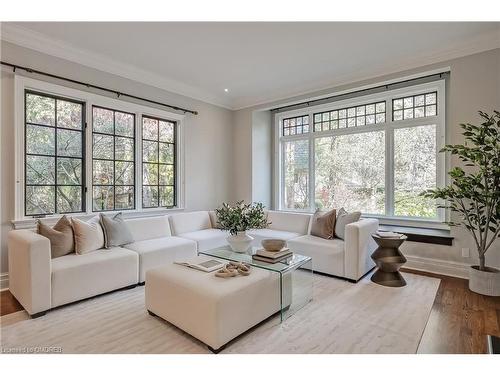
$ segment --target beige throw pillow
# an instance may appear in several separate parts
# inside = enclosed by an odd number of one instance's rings
[[[319,237],[326,239],[333,239],[334,235],[336,216],[336,209],[332,209],[332,210],[325,213],[324,214],[318,210],[315,213],[312,218],[311,231],[311,235]]]
[[[345,228],[347,224],[353,223],[359,221],[362,213],[358,211],[350,213],[347,213],[344,208],[341,208],[338,213],[336,220],[335,229],[335,236],[343,240],[345,239]]]
[[[217,218],[217,215],[215,211],[209,211],[209,215],[211,223],[212,228],[217,229],[221,229],[220,223],[219,225]]]
[[[40,221],[37,222],[38,232],[42,236],[46,237],[50,240],[51,248],[51,258],[57,258],[74,252],[74,245],[73,230],[70,221],[64,214],[53,227],[48,226]]]
[[[104,236],[98,215],[86,222],[75,218],[70,219],[72,223],[75,239],[75,249],[76,253],[80,255],[103,248],[104,246]]]

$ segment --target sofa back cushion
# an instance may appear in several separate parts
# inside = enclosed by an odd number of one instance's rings
[[[132,235],[135,242],[140,241],[164,237],[171,236],[169,221],[167,215],[163,215],[161,216],[129,219],[125,221]]]
[[[308,233],[310,221],[312,216],[311,214],[301,213],[296,213],[276,211],[268,211],[268,221],[270,221],[269,229],[285,231],[297,233],[304,235]]]
[[[173,235],[179,235],[185,233],[208,229],[212,228],[211,224],[210,217],[207,211],[197,211],[193,212],[181,213],[173,215],[169,217],[171,229]]]

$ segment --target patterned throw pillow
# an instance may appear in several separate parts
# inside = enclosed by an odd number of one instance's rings
[[[54,258],[60,257],[74,252],[74,245],[73,230],[70,221],[64,214],[52,228],[38,220],[37,225],[38,233],[43,236],[48,238],[50,240],[51,248],[51,257]]]

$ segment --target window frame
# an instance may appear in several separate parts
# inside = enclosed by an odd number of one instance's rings
[[[176,190],[177,180],[177,135],[178,131],[176,122],[155,116],[143,115],[141,119],[141,168],[141,206],[143,209],[166,208],[171,208],[176,206],[177,202],[177,194]],[[173,142],[165,142],[159,140],[159,127],[158,130],[158,140],[145,139],[142,133],[144,121],[142,121],[146,118],[158,121],[169,122],[174,123]],[[158,162],[155,163],[151,162],[145,162],[143,158],[142,147],[144,141],[154,142],[157,143],[158,158]],[[156,164],[158,167],[158,184],[154,185],[144,185],[143,180],[144,164]],[[144,186],[154,186],[158,187],[158,206],[145,207],[144,204],[143,190]],[[159,147],[161,143],[173,145],[174,153],[174,157],[173,164],[163,163],[160,162],[160,156]],[[160,185],[160,165],[173,165],[173,178],[174,180],[173,185]],[[173,195],[173,206],[162,206],[160,196],[160,187],[165,187],[168,186],[174,186]]]
[[[93,106],[108,108],[118,111],[136,114],[134,127],[135,135],[134,175],[135,191],[135,210],[126,210],[106,211],[102,213],[123,212],[128,217],[148,216],[170,212],[182,211],[184,207],[185,191],[184,177],[185,173],[184,136],[184,115],[119,99],[113,98],[36,79],[16,75],[14,79],[14,99],[15,111],[14,116],[15,132],[15,216],[13,223],[18,227],[30,227],[35,220],[34,215],[25,215],[25,141],[25,126],[24,122],[25,114],[25,90],[32,91],[45,95],[57,96],[65,100],[84,103],[85,113],[85,135],[84,139],[85,169],[84,173],[85,177],[84,191],[85,211],[69,215],[83,218],[95,216],[98,212],[92,212],[92,134],[92,110]],[[175,189],[177,196],[176,206],[172,208],[142,208],[142,144],[142,115],[153,117],[158,117],[176,123],[177,145],[175,152],[177,177]],[[63,214],[48,214],[43,216],[50,221],[60,218]]]
[[[37,217],[43,215],[55,215],[74,214],[86,212],[86,201],[85,197],[86,191],[86,169],[87,165],[86,160],[86,106],[85,102],[62,96],[47,93],[27,88],[23,90],[24,103],[23,124],[23,150],[24,166],[23,197],[24,201],[23,208],[24,217]],[[54,184],[34,185],[27,185],[27,177],[26,162],[28,156],[36,156],[53,157],[55,167]],[[27,186],[54,186],[54,213],[27,215],[26,195]],[[28,94],[46,97],[54,99],[55,108],[54,111],[54,126],[32,123],[27,121],[26,112],[27,114],[27,99]],[[26,129],[28,125],[44,127],[54,129],[54,155],[28,154],[27,149],[27,142]],[[75,103],[82,106],[82,118],[81,129],[59,128],[57,118],[57,100]],[[81,185],[68,185],[58,184],[57,173],[58,175],[58,158],[80,159],[82,163],[81,170]],[[81,194],[82,202],[80,211],[58,213],[58,208],[57,199],[58,195],[57,186],[81,186]],[[81,133],[81,142],[82,153],[81,157],[67,156],[59,156],[57,148],[58,129],[68,130]]]
[[[379,93],[358,96],[351,98],[314,106],[276,113],[274,117],[274,172],[273,195],[275,209],[284,211],[307,212],[314,212],[315,182],[315,143],[315,139],[327,136],[334,136],[359,133],[363,133],[381,130],[385,130],[385,215],[363,214],[364,217],[372,217],[380,219],[381,223],[412,225],[426,227],[446,227],[442,223],[447,219],[446,214],[442,208],[437,208],[437,215],[435,219],[394,215],[394,129],[436,124],[436,186],[441,187],[445,186],[446,178],[446,156],[438,151],[445,145],[445,123],[446,119],[445,84],[445,79],[440,79],[435,81],[389,90]],[[284,136],[281,131],[281,124],[283,119],[293,117],[309,115],[309,126],[314,128],[314,114],[315,114],[368,104],[382,101],[386,102],[385,122],[347,128],[332,129],[323,131],[311,131],[307,134]],[[307,139],[309,143],[309,199],[310,205],[308,209],[299,210],[287,209],[284,200],[284,180],[283,176],[284,164],[284,142],[296,139]],[[428,93],[437,91],[437,116],[398,120],[394,121],[393,114],[392,99]]]
[[[104,212],[127,211],[134,211],[136,208],[137,199],[136,198],[137,191],[136,187],[136,171],[137,167],[136,150],[137,141],[136,132],[136,113],[127,112],[108,107],[104,107],[93,103],[91,111],[92,115],[91,120],[92,146],[91,163],[92,161],[92,182],[90,186],[91,206],[91,211],[97,213]],[[95,160],[102,161],[113,161],[113,184],[108,185],[94,184],[93,177],[94,168],[93,168]],[[94,187],[113,187],[113,210],[94,210],[94,203],[93,201]],[[94,134],[113,137],[113,159],[94,158]],[[113,112],[113,134],[94,131],[93,125],[94,123],[94,108],[106,110]],[[133,162],[133,185],[116,185],[116,162]],[[133,139],[134,147],[133,161],[129,161],[116,159],[116,139],[117,137]],[[129,187],[133,186],[134,192],[134,203],[132,208],[125,208],[116,210],[116,186]],[[116,112],[132,115],[134,119],[134,125],[133,129],[134,133],[132,137],[128,136],[118,135],[116,133]]]

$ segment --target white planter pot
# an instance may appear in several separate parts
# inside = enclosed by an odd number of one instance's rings
[[[253,240],[253,237],[250,236],[245,233],[247,232],[238,232],[237,235],[232,235],[227,238],[227,242],[228,242],[232,250],[239,253],[243,253],[247,252],[250,247]]]
[[[500,270],[491,267],[487,267],[487,271],[480,271],[478,266],[471,266],[469,270],[469,289],[474,292],[484,295],[491,296],[500,296]]]

